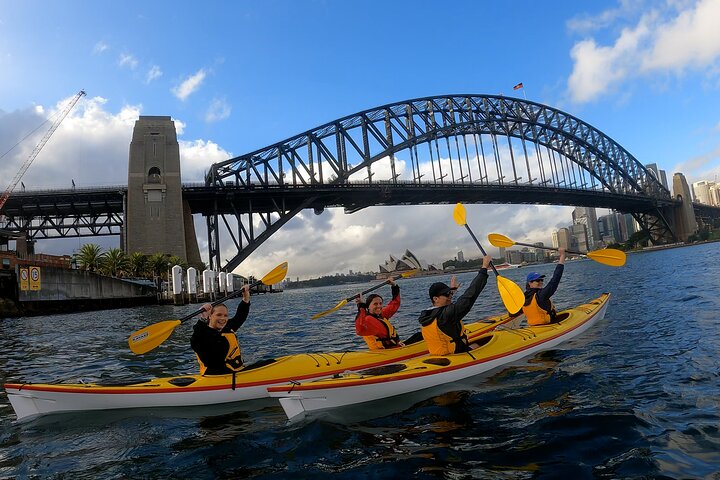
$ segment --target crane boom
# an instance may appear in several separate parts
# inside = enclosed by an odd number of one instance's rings
[[[45,134],[41,140],[36,146],[21,167],[0,198],[0,211],[1,211],[10,195],[19,182],[22,177],[29,167],[58,127],[82,96],[86,95],[85,91],[81,90],[75,95],[69,103],[62,111],[50,128]]]

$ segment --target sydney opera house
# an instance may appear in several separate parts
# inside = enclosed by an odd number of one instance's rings
[[[394,272],[399,272],[417,269],[423,271],[439,270],[436,266],[429,264],[423,260],[418,259],[411,251],[407,250],[399,260],[392,255],[390,255],[388,260],[386,260],[384,264],[380,265],[379,264],[380,274],[386,274]]]

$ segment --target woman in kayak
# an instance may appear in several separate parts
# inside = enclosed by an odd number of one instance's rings
[[[465,292],[453,304],[452,297],[459,286],[456,282],[456,276],[452,277],[450,286],[440,282],[434,283],[429,287],[429,295],[433,305],[432,307],[423,311],[419,318],[422,334],[427,344],[429,352],[434,355],[445,355],[463,352],[471,350],[462,320],[471,309],[480,293],[486,285],[488,276],[487,270],[491,261],[491,257],[486,255],[483,259],[482,267]]]
[[[200,364],[200,374],[216,375],[235,372],[244,368],[240,349],[235,332],[246,320],[249,312],[250,300],[249,286],[245,284],[242,288],[242,299],[233,318],[228,319],[228,309],[226,305],[220,304],[213,306],[209,304],[202,305],[205,310],[201,315],[201,319],[194,326],[191,344]]]
[[[397,311],[400,306],[400,287],[390,278],[392,299],[384,309],[382,296],[375,294],[370,294],[364,303],[361,294],[355,300],[358,307],[358,312],[355,319],[356,334],[363,337],[371,350],[394,348],[403,346],[395,329],[389,320]]]
[[[560,257],[551,279],[547,285],[543,286],[545,276],[533,271],[527,275],[526,280],[525,302],[522,310],[525,315],[529,326],[548,324],[558,321],[556,310],[550,298],[554,294],[558,287],[564,270],[565,252],[565,248],[559,248],[558,250]]]

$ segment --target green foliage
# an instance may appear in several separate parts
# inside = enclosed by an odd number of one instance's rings
[[[128,273],[131,277],[136,278],[141,278],[147,276],[148,262],[148,256],[139,252],[132,252],[128,257]]]
[[[104,254],[101,251],[101,246],[94,244],[84,244],[81,248],[77,255],[78,266],[82,269],[91,272],[98,271],[102,263]]]
[[[648,231],[641,231],[633,233],[629,238],[622,246],[612,248],[619,248],[622,250],[632,250],[641,247],[647,247],[651,237]]]
[[[101,273],[108,276],[119,277],[126,275],[129,269],[130,263],[124,251],[119,248],[112,248],[103,254],[103,259],[100,268]]]
[[[148,258],[148,265],[149,271],[153,277],[157,277],[163,279],[167,279],[167,271],[171,266],[167,255],[161,253],[157,253],[152,255]]]

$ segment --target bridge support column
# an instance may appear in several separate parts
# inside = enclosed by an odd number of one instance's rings
[[[673,209],[673,216],[675,227],[676,235],[680,241],[686,242],[689,236],[696,233],[699,230],[692,203],[692,199],[687,181],[682,173],[675,173],[673,176],[673,193],[676,199],[682,201],[682,205]]]
[[[149,254],[162,253],[176,256],[192,264],[200,264],[200,254],[189,208],[182,198],[182,192],[179,151],[174,123],[169,116],[140,116],[134,127],[129,156],[128,179],[128,189],[124,225],[124,248],[127,253],[138,252]]]

